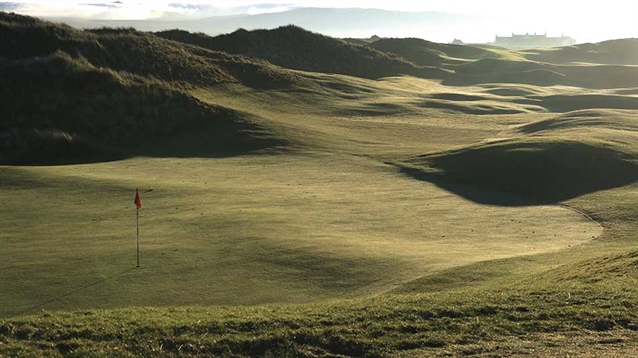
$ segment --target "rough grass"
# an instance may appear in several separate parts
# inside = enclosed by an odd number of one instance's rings
[[[191,308],[103,310],[88,310],[71,313],[46,313],[13,320],[0,324],[0,335],[5,343],[0,346],[0,352],[11,355],[50,356],[68,355],[83,356],[132,356],[136,355],[157,356],[342,356],[380,357],[390,355],[413,356],[486,355],[528,355],[583,354],[582,346],[597,347],[588,352],[614,352],[628,356],[636,353],[636,320],[635,291],[620,291],[610,300],[606,290],[596,285],[590,287],[580,286],[548,290],[542,286],[517,290],[466,290],[440,294],[391,295],[371,299],[296,306],[273,306],[226,308]]]

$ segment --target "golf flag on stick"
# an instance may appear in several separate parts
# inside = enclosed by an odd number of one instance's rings
[[[141,199],[138,188],[136,188],[136,192],[134,202],[137,208],[136,213],[136,222],[137,220],[136,235],[137,249],[136,256],[137,266],[135,267],[139,267],[139,214],[139,210],[140,210],[142,206]]]
[[[141,209],[142,205],[141,198],[139,193],[139,189],[137,188],[136,187],[136,192],[134,202],[136,204],[137,208],[137,210]]]

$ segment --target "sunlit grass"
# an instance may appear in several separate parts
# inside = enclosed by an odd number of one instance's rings
[[[579,244],[601,234],[601,227],[578,214],[560,207],[511,208],[479,205],[463,199],[427,183],[414,181],[391,166],[353,157],[318,155],[254,156],[224,159],[139,159],[109,163],[63,167],[4,168],[2,174],[4,183],[2,214],[12,224],[3,231],[3,295],[11,296],[3,307],[5,314],[12,314],[131,268],[134,262],[134,213],[131,195],[133,187],[141,187],[144,206],[141,217],[142,268],[110,279],[105,283],[51,303],[43,308],[118,307],[131,305],[208,304],[236,304],[301,301],[379,293],[433,271],[477,261],[558,250]],[[19,273],[23,283],[14,287],[11,277]]]

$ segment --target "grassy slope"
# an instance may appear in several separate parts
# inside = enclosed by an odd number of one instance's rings
[[[218,106],[206,105],[180,90],[164,83],[151,81],[106,69],[98,69],[86,60],[72,58],[63,52],[57,52],[49,56],[39,57],[29,61],[7,61],[0,64],[2,76],[1,84],[6,91],[0,100],[0,114],[4,120],[2,124],[4,135],[0,143],[0,163],[37,163],[98,161],[147,154],[161,155],[162,151],[171,155],[196,156],[242,152],[285,144],[283,140],[278,139],[250,120],[249,116]],[[190,138],[190,143],[171,143],[170,139],[178,136]],[[156,142],[162,142],[163,150],[158,150]],[[199,139],[200,133],[206,133],[207,137]]]
[[[0,324],[0,353],[7,355],[71,354],[114,355],[319,355],[336,354],[357,356],[474,354],[493,355],[631,355],[636,353],[637,242],[638,190],[636,183],[588,191],[559,203],[589,214],[606,229],[599,237],[600,227],[576,212],[555,206],[519,206],[525,202],[494,193],[464,198],[431,183],[413,180],[385,162],[404,162],[425,153],[455,159],[455,153],[473,152],[480,141],[508,140],[500,143],[552,143],[563,137],[609,146],[628,164],[637,153],[634,110],[598,109],[561,114],[551,112],[538,97],[610,93],[604,90],[491,83],[468,87],[452,87],[413,78],[389,78],[379,82],[332,75],[298,73],[305,86],[286,90],[255,91],[241,86],[193,89],[189,93],[208,105],[248,114],[267,131],[287,140],[294,153],[212,159],[146,158],[81,166],[1,167],[3,229],[2,234],[2,306],[6,315],[47,310],[36,315],[3,319]],[[143,194],[143,265],[134,271],[131,189],[136,186],[154,190]],[[209,304],[242,304],[316,301],[320,303],[245,307],[205,306]],[[95,307],[192,306],[194,307],[100,310]],[[336,301],[328,300],[388,292],[372,297]],[[477,199],[507,198],[486,206]],[[416,161],[416,169],[430,171],[429,163]],[[494,108],[512,110],[511,114],[495,114]]]
[[[294,74],[265,62],[178,43],[132,29],[96,29],[88,31],[80,31],[70,27],[3,12],[0,18],[0,30],[4,40],[2,46],[2,56],[9,59],[23,59],[50,54],[58,50],[68,53],[73,58],[83,58],[97,67],[103,67],[122,72],[134,74],[168,82],[176,86],[201,85],[208,86],[216,84],[239,83],[254,88],[265,86],[269,88],[286,88],[296,81]]]
[[[77,162],[114,159],[136,155],[159,155],[162,151],[181,156],[200,156],[223,155],[285,145],[285,141],[266,132],[246,114],[237,113],[221,107],[206,105],[189,96],[185,91],[196,86],[216,86],[238,84],[252,88],[289,88],[300,80],[294,73],[264,62],[207,50],[162,39],[155,36],[128,29],[80,31],[67,27],[2,12],[0,16],[0,34],[3,40],[0,50],[0,69],[3,92],[0,104],[3,135],[0,140],[0,163]],[[173,144],[168,137],[179,138]]]

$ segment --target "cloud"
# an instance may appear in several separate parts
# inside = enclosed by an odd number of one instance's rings
[[[115,2],[111,3],[89,3],[79,4],[77,5],[84,6],[91,6],[107,8],[113,9],[118,8],[120,8],[122,3],[120,2]]]
[[[200,11],[209,10],[213,8],[213,6],[206,4],[201,4],[181,3],[169,3],[168,6],[170,7],[188,10]]]
[[[252,15],[266,13],[283,12],[300,6],[295,4],[291,4],[287,2],[269,2],[261,3],[258,1],[237,1],[238,5],[234,6],[221,1],[211,2],[206,3],[190,0],[193,2],[176,2],[168,3],[167,7],[172,8],[176,12],[188,15],[199,16],[222,15],[240,15],[247,14]]]
[[[251,7],[251,8],[266,9],[273,9],[285,7],[291,7],[295,5],[293,4],[282,4],[265,3],[261,4],[256,4],[252,6]]]
[[[190,0],[193,2],[175,2],[164,4],[163,8],[166,17],[176,18],[181,16],[186,19],[194,19],[224,15],[235,15],[236,13],[227,11],[225,8],[217,6],[214,2],[202,3]]]
[[[288,11],[292,9],[292,7],[286,6],[266,7],[252,6],[254,7],[249,7],[246,12],[247,14],[251,15],[255,15],[269,13],[276,13],[281,12]]]
[[[9,11],[18,9],[22,7],[23,5],[22,3],[12,2],[0,2],[0,10],[5,11]]]
[[[104,0],[100,1],[84,0],[78,2],[71,0],[26,0],[17,3],[21,5],[13,11],[26,15],[38,17],[49,18],[63,17],[68,18],[78,18],[92,20],[136,20],[157,18],[163,16],[164,9],[169,9],[165,5],[139,1],[116,1]],[[10,7],[5,4],[2,4],[4,8]]]
[[[243,8],[243,12],[244,12],[250,15],[254,15],[268,13],[274,13],[288,11],[295,8],[300,7],[294,4],[266,3],[262,3],[260,4],[255,4],[246,8]]]

